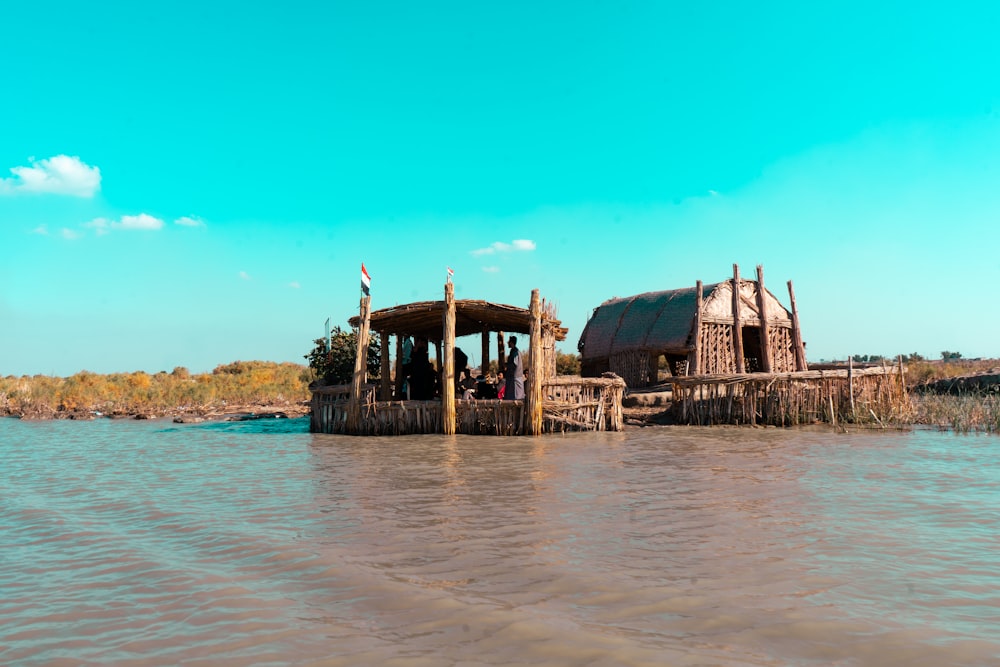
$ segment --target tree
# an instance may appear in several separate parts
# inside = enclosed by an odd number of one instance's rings
[[[941,355],[943,361],[956,361],[962,358],[962,354],[959,352],[946,351],[942,351]]]
[[[578,354],[570,354],[557,351],[556,362],[556,371],[557,375],[580,375],[580,358]]]
[[[344,331],[338,326],[331,331],[331,343],[328,351],[326,339],[322,338],[314,340],[315,347],[304,357],[317,376],[329,384],[346,384],[352,381],[356,359],[357,331]],[[368,378],[380,379],[380,358],[381,348],[377,336],[370,336],[368,348],[367,367]]]

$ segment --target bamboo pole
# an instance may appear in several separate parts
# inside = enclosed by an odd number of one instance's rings
[[[455,435],[456,427],[455,386],[455,366],[454,362],[455,346],[455,317],[454,284],[449,281],[445,285],[445,296],[444,335],[442,397],[442,430],[445,435]]]
[[[528,363],[529,371],[525,397],[525,407],[527,418],[527,432],[532,435],[542,434],[543,417],[542,392],[544,360],[544,353],[541,342],[541,308],[538,288],[532,290],[529,310],[531,318],[529,326],[529,352]]]
[[[764,277],[762,265],[757,265],[756,269],[757,277],[757,301],[759,313],[760,325],[761,349],[761,372],[772,372],[772,361],[771,348],[769,334],[769,327],[766,310],[766,292],[764,284]]]
[[[740,277],[738,264],[734,263],[732,283],[733,293],[732,305],[733,311],[733,348],[737,375],[745,373],[745,366],[740,308],[741,307],[740,290]]]
[[[359,317],[360,321],[357,342],[355,366],[352,382],[351,391],[348,403],[347,426],[347,432],[351,434],[360,433],[361,427],[361,406],[360,406],[362,387],[366,379],[368,340],[370,321],[370,296],[365,296],[361,299]]]
[[[690,359],[687,371],[687,375],[697,375],[703,372],[702,365],[702,332],[703,284],[700,279],[696,283],[696,305],[694,322],[693,326],[694,330],[694,344],[693,349],[690,354]]]
[[[380,331],[380,338],[380,400],[386,401],[391,400],[391,386],[389,348],[390,334],[386,331]]]
[[[804,371],[808,370],[805,355],[804,344],[802,339],[793,284],[790,279],[787,283],[792,311],[792,329],[793,349],[795,360],[795,371]]]

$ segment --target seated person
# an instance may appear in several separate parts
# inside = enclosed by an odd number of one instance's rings
[[[485,377],[481,375],[477,378],[477,383],[476,394],[479,399],[497,399],[497,389],[495,377],[491,375]]]
[[[462,391],[461,396],[463,400],[473,400],[476,396],[477,382],[472,377],[471,372],[467,367],[461,371],[462,376],[459,382],[459,387]]]

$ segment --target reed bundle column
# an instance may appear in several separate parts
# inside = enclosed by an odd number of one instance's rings
[[[443,361],[444,376],[442,386],[442,424],[443,434],[452,435],[456,432],[455,381],[455,369],[454,365],[455,351],[455,326],[456,316],[454,296],[454,283],[446,282],[445,287],[444,340]]]
[[[745,373],[745,363],[743,347],[742,327],[740,309],[741,305],[740,288],[740,276],[738,264],[733,264],[733,270],[734,272],[732,281],[733,299],[732,305],[733,313],[733,350],[737,375]]]
[[[350,396],[348,401],[347,422],[347,434],[358,434],[361,430],[361,401],[362,387],[366,379],[367,359],[370,319],[370,296],[363,296],[360,303],[360,321],[357,342],[356,358]]]
[[[790,279],[787,283],[792,311],[792,339],[794,351],[795,367],[795,371],[803,371],[807,370],[807,365],[797,309],[795,296],[792,282]]]
[[[696,299],[695,314],[693,326],[693,347],[689,354],[689,360],[686,375],[697,375],[703,372],[702,365],[702,350],[701,339],[703,296],[703,283],[699,279],[696,283]]]
[[[761,372],[771,373],[772,369],[772,359],[766,308],[766,293],[764,283],[763,266],[758,264],[756,268],[758,285],[757,292],[757,301],[759,313],[760,325],[761,347]]]
[[[529,327],[529,355],[528,364],[529,370],[525,398],[525,407],[527,418],[527,429],[529,434],[538,435],[542,433],[543,416],[542,395],[542,387],[544,380],[544,353],[541,340],[541,306],[539,294],[539,290],[535,288],[532,292],[529,311],[531,317]]]
[[[490,331],[485,327],[482,332],[481,341],[481,373],[484,377],[489,374],[490,354]]]

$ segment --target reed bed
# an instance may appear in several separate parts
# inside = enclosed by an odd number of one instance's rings
[[[914,415],[911,423],[953,430],[959,433],[979,432],[1000,433],[1000,396],[993,394],[962,394],[958,395],[936,394],[922,394],[912,396],[913,411]]]

